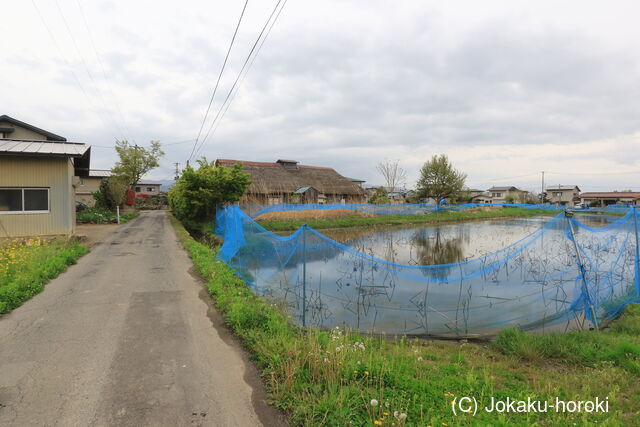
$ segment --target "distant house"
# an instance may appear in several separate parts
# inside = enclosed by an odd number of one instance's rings
[[[242,165],[244,171],[249,173],[252,182],[243,201],[252,202],[264,205],[272,205],[282,203],[293,203],[300,199],[298,191],[309,187],[316,191],[304,190],[304,200],[308,203],[356,203],[365,201],[365,191],[347,178],[339,174],[332,168],[316,166],[300,165],[298,161],[290,160],[278,160],[274,163],[224,159],[217,159],[215,165],[230,167],[238,163]]]
[[[547,198],[551,204],[556,204],[566,206],[574,206],[580,204],[580,188],[576,185],[559,185],[557,186],[550,186],[546,188]]]
[[[492,198],[490,193],[487,192],[483,192],[477,195],[473,196],[472,195],[471,202],[474,203],[492,203]]]
[[[398,187],[386,187],[386,186],[382,188],[384,188],[387,193],[387,197],[389,198],[389,203],[394,204],[401,204],[406,202],[408,190],[406,188]]]
[[[473,199],[474,197],[486,195],[484,190],[476,189],[465,189],[462,191],[468,193],[469,197],[469,198]]]
[[[141,181],[133,187],[137,198],[140,195],[156,196],[160,193],[162,184],[158,182],[152,181]],[[140,196],[143,197],[145,196]]]
[[[613,192],[586,192],[580,194],[580,204],[584,206],[594,205],[599,206],[605,206],[618,203],[635,205],[640,204],[640,192],[633,192],[615,191]]]
[[[490,194],[492,203],[524,203],[526,199],[527,191],[521,190],[516,187],[512,186],[495,186],[486,191]]]
[[[111,170],[106,170],[90,169],[88,175],[76,177],[75,190],[75,197],[76,201],[81,202],[89,206],[95,206],[95,200],[93,197],[93,193],[99,191],[102,181],[111,175]]]
[[[355,178],[349,178],[347,177],[348,180],[362,188],[364,183],[367,181]]]
[[[74,176],[87,177],[89,172],[90,156],[90,146],[82,143],[67,142],[65,138],[2,114],[0,121],[0,238],[9,237],[60,235],[69,235],[75,231],[75,203]]]

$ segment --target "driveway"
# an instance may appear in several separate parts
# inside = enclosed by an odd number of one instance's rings
[[[192,264],[180,245],[164,212],[158,211],[144,214],[119,228],[67,271],[48,284],[44,291],[11,313],[0,318],[0,425],[5,426],[236,426],[277,425],[282,423],[279,413],[266,404],[264,391],[258,375],[235,340],[226,331],[219,316],[210,309],[210,302],[198,279],[189,274]]]

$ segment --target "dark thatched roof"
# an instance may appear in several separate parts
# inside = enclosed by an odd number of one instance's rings
[[[331,168],[314,166],[301,165],[294,161],[288,160],[271,163],[267,162],[259,162],[225,159],[216,159],[215,165],[231,167],[237,163],[243,164],[243,170],[251,175],[252,184],[249,189],[249,193],[259,194],[292,193],[303,187],[312,187],[324,194],[355,195],[364,195],[364,190]]]

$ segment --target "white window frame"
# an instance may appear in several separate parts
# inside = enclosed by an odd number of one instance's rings
[[[21,190],[22,194],[22,211],[0,211],[0,215],[25,214],[46,214],[50,213],[51,209],[50,202],[50,188],[46,187],[0,187],[0,190]],[[24,210],[25,206],[24,190],[47,190],[47,210],[43,210],[29,211]]]

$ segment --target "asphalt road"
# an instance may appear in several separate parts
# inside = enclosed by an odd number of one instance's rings
[[[11,313],[0,318],[0,426],[246,426],[283,424],[280,414],[266,404],[264,391],[257,373],[236,341],[225,329],[197,278],[189,273],[192,265],[163,212],[150,212],[121,227],[66,272],[48,284],[44,291]]]

